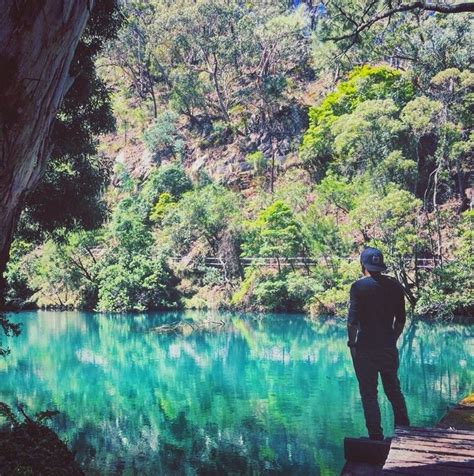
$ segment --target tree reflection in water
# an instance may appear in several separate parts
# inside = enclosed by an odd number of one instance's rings
[[[31,412],[46,408],[56,408],[62,412],[54,427],[75,451],[88,474],[336,474],[343,464],[343,436],[364,434],[364,425],[357,387],[346,343],[345,323],[341,320],[323,319],[313,322],[296,315],[250,315],[222,314],[212,317],[227,322],[219,331],[157,334],[149,331],[152,327],[182,319],[199,320],[208,317],[205,313],[170,313],[147,315],[109,315],[39,312],[16,314],[13,319],[25,323],[23,335],[8,342],[13,354],[0,362],[0,399],[12,403],[17,400],[25,403]],[[401,343],[401,379],[413,423],[417,425],[432,425],[442,416],[447,404],[463,397],[472,381],[472,328],[460,325],[431,325],[417,321],[408,327]],[[391,433],[393,427],[387,401],[382,399],[384,426]]]

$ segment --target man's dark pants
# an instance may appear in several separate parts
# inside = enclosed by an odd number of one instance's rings
[[[356,374],[358,381],[367,428],[370,438],[377,439],[383,439],[380,410],[377,398],[377,390],[378,374],[380,373],[384,391],[391,404],[393,409],[395,425],[409,426],[409,422],[405,400],[400,388],[400,384],[397,373],[399,364],[398,351],[396,347],[388,347],[390,348],[357,349],[355,357],[353,360]]]

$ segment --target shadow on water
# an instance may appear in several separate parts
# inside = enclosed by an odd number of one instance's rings
[[[337,474],[343,463],[343,436],[359,436],[365,433],[357,386],[347,348],[345,322],[331,319],[309,321],[298,315],[264,315],[185,313],[167,313],[144,315],[101,315],[89,313],[61,313],[39,312],[16,314],[13,319],[24,324],[23,334],[9,343],[13,353],[0,363],[0,400],[16,399],[26,403],[31,412],[45,408],[55,408],[63,412],[53,427],[75,452],[87,474],[325,474]],[[417,425],[432,425],[440,418],[448,404],[463,396],[472,381],[472,328],[459,325],[437,326],[419,322],[408,327],[401,342],[401,379],[413,423]],[[154,327],[183,320],[197,322],[211,318],[225,321],[225,326],[209,331],[158,334],[149,331]],[[384,428],[389,435],[394,430],[386,400],[381,398]]]

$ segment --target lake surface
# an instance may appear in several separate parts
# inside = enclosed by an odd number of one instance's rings
[[[145,315],[111,315],[69,312],[30,312],[9,315],[13,321],[24,323],[21,337],[7,339],[12,354],[0,361],[0,400],[11,404],[22,402],[30,414],[47,409],[57,409],[62,413],[50,424],[77,454],[86,474],[192,475],[199,474],[234,474],[337,475],[343,465],[343,437],[365,435],[365,429],[358,391],[348,350],[345,323],[341,320],[323,319],[311,322],[298,315],[271,315],[213,314],[211,318],[229,323],[218,330],[180,335],[151,333],[150,327],[184,318],[198,320],[207,317],[206,313],[169,313]],[[401,381],[413,425],[433,425],[445,412],[448,405],[456,402],[471,390],[474,370],[474,340],[472,327],[457,325],[434,325],[419,322],[408,325],[401,341]],[[391,436],[393,427],[389,405],[383,395],[381,403],[385,433]]]

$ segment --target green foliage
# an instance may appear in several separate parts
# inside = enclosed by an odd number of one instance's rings
[[[98,77],[95,67],[95,60],[102,50],[106,42],[114,39],[122,22],[116,0],[105,0],[95,4],[85,31],[76,50],[71,66],[70,75],[75,80],[65,96],[52,128],[51,140],[52,148],[52,155],[42,180],[38,187],[28,195],[22,216],[19,234],[31,239],[42,239],[59,228],[73,229],[77,228],[92,229],[97,227],[105,218],[105,207],[100,197],[108,181],[108,171],[104,162],[97,158],[96,140],[97,136],[114,130],[115,122],[111,109],[109,91],[103,80]]]
[[[380,159],[389,155],[397,143],[402,127],[401,123],[396,118],[398,109],[392,99],[385,100],[368,100],[361,103],[355,108],[351,114],[341,116],[333,123],[331,130],[333,141],[333,150],[336,166],[345,176],[350,176],[356,173],[372,172],[377,166]]]
[[[234,227],[234,222],[239,213],[239,201],[236,194],[219,185],[212,184],[185,193],[179,202],[163,220],[163,224],[170,239],[175,252],[187,253],[192,245],[197,241],[201,241],[210,248],[211,253],[216,253],[224,230]]]
[[[387,189],[393,183],[404,189],[414,192],[417,198],[423,198],[425,208],[431,199],[435,209],[439,199],[446,200],[447,194],[441,196],[438,191],[440,187],[458,189],[458,193],[463,193],[463,185],[468,168],[466,161],[472,147],[468,136],[469,124],[466,113],[465,103],[472,91],[472,78],[469,72],[462,72],[454,68],[439,72],[432,80],[428,93],[414,97],[415,93],[408,76],[386,67],[371,68],[367,66],[350,72],[348,80],[340,83],[334,92],[327,95],[320,105],[310,109],[310,124],[301,147],[301,157],[316,178],[322,180],[326,172],[336,172],[346,177],[365,176],[370,178],[371,186],[379,191]],[[449,184],[448,173],[457,177],[457,185]],[[429,182],[433,176],[437,177],[435,187]]]
[[[307,311],[311,300],[317,288],[316,281],[311,277],[292,270],[289,267],[277,273],[268,270],[254,269],[250,268],[240,287],[232,297],[232,305],[260,311],[273,311],[280,312],[284,311],[297,312]]]
[[[472,249],[474,238],[474,210],[464,212],[456,230],[458,240],[454,253],[453,259],[440,265],[434,269],[429,281],[426,286],[422,289],[416,310],[419,314],[439,317],[450,318],[455,314],[472,316],[474,312],[474,284],[472,271],[474,267],[474,260]]]
[[[443,105],[438,101],[434,101],[424,96],[419,96],[410,101],[403,109],[400,116],[401,120],[411,129],[416,137],[421,137],[427,135],[436,131],[437,125],[440,119],[439,116]]]
[[[351,284],[356,280],[360,278],[360,265],[358,259],[351,260],[345,256],[336,256],[331,257],[329,261],[329,266],[319,265],[313,269],[313,273],[315,281],[316,291],[308,304],[310,314],[314,316],[318,316],[322,314],[337,315],[345,316],[347,314],[348,298]]]
[[[147,223],[146,208],[141,200],[136,197],[126,197],[117,204],[105,234],[105,242],[110,243],[97,266],[98,298],[97,308],[102,311],[118,312],[157,309],[176,306],[179,298],[175,290],[176,281],[171,272],[166,262],[166,256],[156,252],[151,231]]]
[[[390,183],[401,184],[412,190],[415,183],[416,183],[417,169],[417,163],[413,160],[405,158],[403,154],[400,150],[394,150],[376,165],[372,173],[373,183],[377,186],[384,188],[387,188]]]
[[[302,272],[293,271],[287,273],[286,280],[286,291],[288,295],[288,300],[286,304],[288,309],[297,312],[308,311],[311,302],[320,290],[319,284],[314,274],[300,273]]]
[[[99,226],[105,218],[106,210],[105,204],[102,200],[102,194],[108,181],[108,172],[103,161],[95,156],[81,155],[76,157],[70,156],[51,160],[43,180],[35,191],[29,196],[26,208],[22,215],[17,235],[28,240],[38,240],[46,238],[64,229],[83,229],[90,230]],[[65,133],[67,137],[71,133]]]
[[[397,70],[384,66],[363,66],[354,69],[349,75],[347,80],[339,83],[335,91],[327,95],[319,106],[310,108],[309,115],[309,127],[304,136],[300,152],[304,161],[314,172],[317,176],[322,177],[328,163],[335,153],[341,155],[352,153],[349,143],[356,141],[362,146],[371,132],[371,128],[380,117],[379,135],[389,136],[384,141],[390,140],[391,131],[395,132],[399,129],[393,119],[400,105],[404,105],[414,94],[413,88],[410,81]],[[339,145],[334,153],[333,146],[337,134],[343,135],[339,139]],[[371,143],[377,146],[379,137],[374,137]]]
[[[114,66],[108,68],[105,76],[119,79],[121,86],[118,99],[132,95],[125,101],[133,108],[139,107],[156,118],[160,109],[170,109],[185,117],[192,129],[207,131],[203,144],[223,144],[235,133],[241,133],[269,119],[277,125],[284,119],[278,112],[278,105],[294,102],[287,96],[291,79],[300,79],[308,64],[310,41],[307,32],[308,18],[300,12],[288,11],[285,1],[262,4],[258,2],[244,3],[234,0],[225,3],[206,0],[198,2],[133,2],[122,5],[122,13],[128,21],[117,39],[109,49],[108,56],[112,58]]]
[[[7,279],[10,286],[9,298],[11,303],[29,301],[35,301],[39,306],[59,308],[83,308],[90,309],[95,306],[97,299],[96,262],[94,250],[98,243],[99,237],[97,232],[68,232],[59,243],[49,239],[40,248],[30,249],[20,257],[14,256],[10,262],[7,273]],[[25,248],[21,242],[15,241],[13,248],[15,255],[17,249]]]
[[[171,154],[175,157],[180,157],[183,147],[183,143],[179,136],[178,131],[177,123],[179,115],[171,111],[165,111],[159,114],[158,114],[153,123],[145,132],[143,136],[143,140],[148,150],[153,153],[158,157],[165,157]]]
[[[139,253],[130,254],[119,249],[113,257],[109,257],[106,263],[102,265],[98,275],[100,283],[98,298],[98,311],[115,312],[138,311],[169,308],[177,305],[178,296],[173,287],[176,283],[163,258],[150,256],[143,250]]]
[[[161,195],[165,193],[170,195],[173,199],[177,200],[186,192],[192,189],[192,184],[190,180],[187,176],[183,168],[180,164],[173,162],[173,163],[160,166],[152,171],[144,184],[140,194],[147,204],[155,204]]]
[[[265,310],[281,311],[289,308],[289,299],[285,276],[278,272],[278,274],[267,276],[265,280],[258,281],[254,284],[253,297],[257,306],[261,306]]]
[[[171,108],[180,114],[186,114],[191,117],[194,117],[195,112],[205,108],[205,101],[206,87],[201,77],[196,73],[188,69],[183,65],[174,68],[170,74],[170,80],[172,84],[172,90],[170,94],[170,99],[169,104]]]
[[[474,300],[472,273],[473,263],[467,263],[456,260],[455,261],[436,268],[433,272],[432,281],[423,287],[418,301],[416,305],[415,312],[420,315],[435,318],[451,318],[455,315],[462,316],[473,316]]]
[[[338,116],[352,112],[359,103],[369,100],[380,100],[391,98],[400,104],[404,103],[413,96],[414,92],[410,81],[402,75],[401,71],[385,66],[373,66],[366,65],[354,68],[349,74],[347,80],[339,83],[335,91],[327,95],[319,107],[311,108],[309,115],[311,121],[311,125],[316,126],[324,120],[334,116]]]
[[[160,195],[157,202],[154,205],[150,214],[150,220],[154,222],[161,222],[166,213],[170,210],[170,208],[176,204],[176,203],[171,194],[167,192],[160,193]]]
[[[303,276],[283,261],[290,258],[305,256],[307,251],[307,244],[302,225],[288,205],[281,200],[277,200],[260,212],[256,220],[246,223],[241,247],[243,252],[243,256],[262,257],[270,258],[275,260],[276,271],[263,271],[251,268],[246,272],[246,276],[239,290],[233,295],[233,304],[264,310],[282,311],[284,310],[303,311],[314,291],[313,280],[308,276]]]
[[[277,259],[294,257],[303,254],[305,245],[301,225],[296,219],[291,209],[282,201],[278,200],[260,213],[257,219],[253,222],[248,223],[247,228],[247,235],[242,246],[245,256],[273,257]]]
[[[34,248],[33,243],[18,239],[11,244],[9,260],[5,274],[5,278],[8,286],[5,300],[7,303],[19,299],[26,301],[32,296],[34,292],[31,288],[29,281],[31,274],[31,272],[28,266],[28,257]]]
[[[135,197],[130,196],[125,198],[118,203],[112,215],[107,231],[107,238],[115,243],[127,253],[139,252],[143,249],[147,249],[151,241],[151,233],[145,222],[146,215],[143,203]]]
[[[339,41],[328,40],[346,35],[354,31],[354,24],[369,18],[386,8],[386,2],[380,0],[369,4],[348,0],[326,3],[326,15],[319,18],[312,51],[315,69],[319,72],[336,72],[340,74],[350,70],[356,65],[365,64],[378,64],[383,61],[411,71],[420,90],[427,88],[431,77],[438,72],[451,67],[462,68],[469,64],[471,52],[469,46],[473,42],[468,13],[451,15],[437,14],[415,10],[393,14],[359,32],[356,38],[349,36]]]
[[[131,176],[129,171],[125,165],[120,162],[116,162],[113,169],[114,176],[116,180],[117,186],[120,190],[129,193],[133,192],[135,185],[134,179]]]
[[[349,183],[345,180],[332,174],[328,174],[315,191],[317,199],[309,208],[304,218],[304,229],[310,248],[311,257],[316,260],[315,266],[311,268],[314,292],[306,302],[306,307],[312,315],[327,314],[345,314],[350,284],[360,276],[360,267],[357,259],[353,259],[354,253],[358,251],[355,245],[356,239],[353,234],[352,228],[347,227],[345,223],[348,215],[356,207],[357,196],[365,190],[365,186],[360,180],[354,183]]]
[[[254,171],[257,175],[259,175],[263,174],[267,167],[267,162],[263,153],[264,152],[258,151],[253,152],[247,155],[246,160],[252,167]]]
[[[330,204],[339,209],[347,213],[354,207],[355,196],[357,192],[363,185],[360,181],[350,182],[347,178],[336,175],[331,171],[328,172],[318,185],[316,189],[324,204]]]
[[[357,197],[355,208],[349,213],[350,225],[355,229],[359,229],[365,238],[387,252],[388,262],[392,264],[401,263],[403,259],[411,257],[416,246],[420,244],[420,238],[417,231],[417,214],[421,204],[410,192],[391,187],[385,195],[372,192],[364,193]]]
[[[80,278],[77,269],[70,267],[62,246],[50,240],[42,246],[41,253],[38,258],[32,261],[32,274],[31,285],[34,289],[38,289],[40,304],[57,307],[72,307],[76,304],[74,300],[73,292],[79,284]]]

